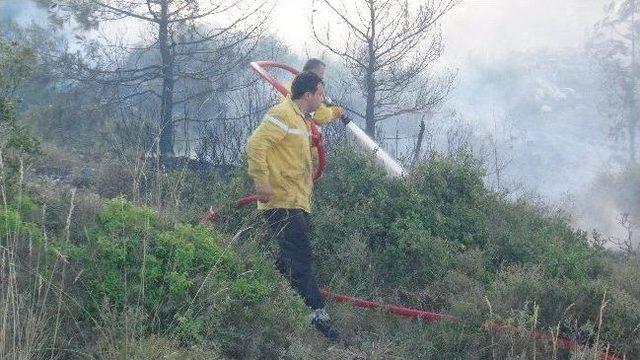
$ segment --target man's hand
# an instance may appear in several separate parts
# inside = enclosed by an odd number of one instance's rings
[[[348,116],[344,111],[342,107],[335,105],[330,106],[332,113],[332,117],[335,119],[339,119],[345,124],[343,125],[347,125],[351,120]]]
[[[264,203],[269,202],[270,199],[272,195],[272,190],[270,186],[266,185],[262,187],[257,187],[257,191],[256,195],[257,195],[259,201]]]
[[[339,106],[334,106],[331,106],[332,116],[334,119],[338,119],[342,117],[344,114],[343,109]]]

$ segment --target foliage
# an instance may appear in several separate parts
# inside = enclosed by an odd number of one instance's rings
[[[28,196],[24,195],[19,199],[15,199],[0,211],[0,238],[4,240],[10,239],[14,242],[18,242],[22,243],[20,248],[23,248],[25,242],[33,242],[42,245],[43,235],[37,224],[29,221],[28,216],[34,206]]]
[[[453,158],[434,154],[417,166],[406,181],[386,178],[370,158],[342,148],[331,160],[329,172],[319,185],[315,201],[313,229],[321,281],[336,290],[364,297],[455,314],[465,321],[461,324],[438,330],[425,330],[430,336],[451,335],[461,352],[450,356],[461,356],[479,345],[491,347],[489,334],[480,330],[483,322],[491,318],[513,325],[517,332],[492,338],[501,344],[496,351],[506,358],[518,355],[509,351],[527,346],[531,341],[528,334],[532,326],[547,331],[562,323],[561,333],[585,343],[605,339],[617,352],[631,354],[639,350],[632,334],[640,314],[633,306],[639,299],[628,295],[625,290],[610,285],[611,264],[604,248],[591,245],[586,233],[572,228],[567,217],[521,199],[510,199],[507,195],[490,191],[483,185],[483,168],[470,156],[463,154]],[[471,326],[466,337],[455,337],[450,332],[459,327]],[[603,327],[598,331],[598,315],[606,291]],[[542,341],[538,350],[550,357],[553,350]]]
[[[637,111],[637,92],[636,88],[638,67],[637,55],[635,45],[639,35],[638,28],[635,23],[638,12],[638,4],[633,0],[612,0],[604,9],[604,17],[596,23],[587,46],[588,53],[595,61],[606,75],[602,85],[606,90],[607,97],[602,101],[601,111],[611,124],[611,136],[618,141],[624,141],[627,152],[627,162],[633,165],[636,161],[637,151],[636,143],[638,122],[635,115]]]
[[[468,154],[454,160],[434,154],[425,163],[418,165],[407,182],[387,178],[367,159],[346,151],[332,159],[330,172],[321,183],[316,200],[317,211],[314,217],[314,234],[318,241],[319,258],[327,259],[329,269],[340,268],[339,261],[333,262],[330,255],[355,236],[365,243],[373,269],[381,269],[380,277],[396,285],[426,285],[456,266],[455,257],[470,251],[482,251],[485,263],[483,271],[488,279],[499,270],[512,264],[543,264],[550,276],[565,277],[576,280],[597,276],[600,270],[597,250],[589,246],[586,235],[569,227],[567,220],[560,215],[550,216],[544,210],[523,201],[510,201],[499,194],[491,193],[482,183],[483,170]]]
[[[4,181],[10,183],[14,182],[16,177],[23,169],[25,157],[40,153],[39,142],[32,134],[29,127],[18,124],[12,98],[13,93],[16,87],[29,72],[33,59],[33,55],[28,48],[22,47],[15,44],[9,44],[0,39],[0,87],[0,169]]]
[[[30,73],[34,60],[34,56],[32,52],[29,48],[13,43],[9,43],[4,40],[0,41],[0,66],[3,70],[0,74],[0,97],[6,99],[10,97],[24,77]]]
[[[212,342],[227,352],[240,352],[248,334],[258,329],[251,329],[258,323],[272,322],[284,313],[270,309],[275,301],[288,303],[287,316],[281,318],[283,326],[298,326],[301,305],[289,292],[281,293],[285,285],[274,277],[274,269],[268,261],[254,254],[241,261],[218,233],[209,228],[168,221],[148,207],[137,207],[121,197],[105,202],[100,213],[97,226],[87,231],[86,239],[71,245],[57,244],[60,248],[71,256],[82,275],[81,279],[86,289],[77,295],[86,303],[87,315],[99,324],[104,324],[109,320],[105,313],[121,314],[132,311],[140,314],[142,321],[136,322],[143,334],[162,334],[175,337],[185,343]],[[274,345],[275,352],[289,342],[274,326],[271,333],[262,335],[268,343],[260,345],[261,352]]]

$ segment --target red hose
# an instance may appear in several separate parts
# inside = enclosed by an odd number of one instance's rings
[[[348,303],[354,306],[364,308],[381,308],[399,316],[411,318],[417,318],[431,322],[438,322],[448,320],[455,320],[455,318],[449,315],[415,309],[408,308],[392,305],[385,305],[377,302],[355,298],[345,295],[334,293],[326,289],[322,289],[321,292],[323,296],[332,298],[339,302]]]
[[[298,70],[290,66],[273,61],[255,61],[250,63],[250,65],[254,70],[259,75],[269,83],[279,92],[284,96],[288,96],[289,92],[274,76],[265,70],[265,68],[274,67],[282,69],[288,71],[293,74],[296,75],[300,73]]]
[[[317,150],[318,160],[317,166],[313,178],[314,182],[320,179],[322,176],[326,167],[327,159],[326,155],[326,151],[323,144],[323,136],[315,122],[311,120],[312,121],[306,121],[310,129],[313,146],[315,146]]]
[[[323,288],[321,292],[323,296],[334,299],[339,302],[346,303],[356,307],[371,309],[372,308],[379,308],[403,317],[420,319],[428,322],[457,321],[458,319],[452,316],[445,314],[391,305],[387,305],[372,301],[357,298],[332,292]],[[531,338],[541,339],[553,343],[555,342],[556,346],[561,349],[577,349],[582,346],[577,342],[561,336],[554,336],[545,332],[535,331],[530,333]],[[501,332],[517,329],[511,326],[494,322],[489,322],[484,325],[486,329]],[[615,355],[607,353],[600,353],[600,360],[621,360],[621,358]]]
[[[213,209],[213,208],[201,216],[200,220],[200,224],[206,224],[210,223],[219,217],[220,209]],[[237,200],[234,204],[237,207],[241,207],[253,203],[257,201],[257,195],[249,195],[244,197]]]

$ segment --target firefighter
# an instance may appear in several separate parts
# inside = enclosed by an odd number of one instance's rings
[[[325,125],[339,118],[343,118],[344,112],[340,106],[333,104],[329,98],[325,96],[325,99],[321,105],[313,112],[312,117],[315,123],[319,125]],[[309,71],[314,73],[320,77],[324,82],[324,77],[326,66],[324,62],[316,58],[311,58],[303,65],[303,71]],[[291,82],[285,83],[285,87],[291,94]]]
[[[310,244],[310,220],[312,188],[312,159],[309,129],[305,120],[310,114],[318,110],[325,100],[323,80],[315,73],[308,70],[295,77],[291,85],[291,95],[267,111],[261,123],[249,137],[246,148],[248,160],[248,172],[254,182],[258,199],[258,209],[262,211],[271,234],[278,239],[279,253],[276,265],[279,271],[286,277],[312,311],[310,317],[311,322],[326,338],[335,341],[339,336],[331,327],[330,318],[324,308],[324,301],[314,277],[312,250]]]

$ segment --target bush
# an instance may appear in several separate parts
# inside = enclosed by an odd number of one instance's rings
[[[89,316],[100,324],[108,323],[107,313],[122,314],[133,311],[142,315],[141,335],[157,334],[180,340],[183,344],[191,344],[212,342],[228,353],[267,353],[287,348],[289,332],[305,324],[301,319],[304,312],[300,300],[287,291],[282,290],[288,288],[275,273],[270,261],[256,254],[240,262],[221,235],[209,228],[176,223],[162,219],[152,208],[136,207],[121,197],[105,203],[99,215],[99,225],[87,232],[87,239],[65,249],[76,259],[86,291],[78,294],[84,299]],[[247,343],[257,343],[253,349],[246,347]],[[272,326],[273,322],[280,322],[282,327]],[[264,329],[255,327],[263,323]],[[261,334],[252,337],[247,334]],[[280,307],[286,305],[285,311]]]
[[[425,162],[416,167],[406,182],[388,178],[372,164],[372,160],[342,149],[331,162],[329,172],[319,184],[313,219],[313,233],[321,263],[321,273],[332,274],[345,265],[344,258],[339,263],[331,260],[338,249],[343,249],[349,238],[356,236],[367,246],[368,263],[376,269],[382,269],[379,277],[389,284],[423,286],[455,267],[453,259],[468,251],[482,251],[485,263],[478,275],[486,281],[500,270],[513,264],[540,264],[548,276],[569,278],[574,280],[595,278],[606,270],[597,249],[590,246],[584,233],[571,229],[567,219],[559,215],[551,215],[545,210],[521,201],[510,202],[501,195],[490,192],[482,183],[483,172],[481,166],[466,154],[456,158],[448,158],[435,154]],[[354,274],[345,274],[345,278],[354,278]]]
[[[93,190],[101,196],[107,198],[111,198],[124,195],[130,198],[140,196],[133,191],[135,176],[134,172],[115,160],[105,160],[99,164],[92,179],[93,186]]]
[[[43,236],[41,231],[36,224],[28,221],[24,218],[34,207],[29,198],[25,196],[19,201],[15,201],[0,210],[0,238],[7,241],[6,245],[10,245],[9,241],[20,246],[17,248],[23,248],[25,239],[29,239],[37,244],[41,243]]]

